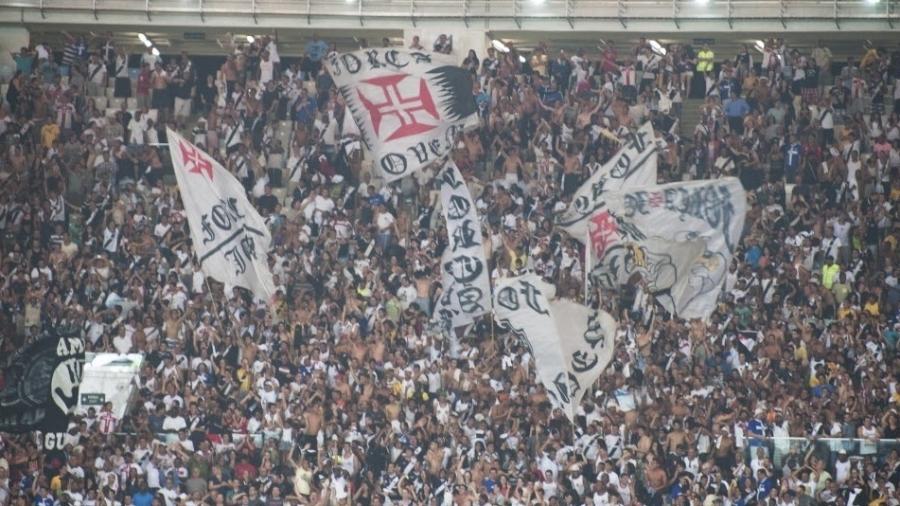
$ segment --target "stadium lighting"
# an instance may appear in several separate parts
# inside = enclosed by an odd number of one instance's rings
[[[503,53],[508,53],[510,48],[501,41],[497,39],[493,39],[491,42],[492,47],[496,50]]]
[[[251,44],[253,44],[255,41],[255,37],[251,35],[247,35],[246,38],[247,42]]]
[[[709,0],[695,0],[697,4],[704,5],[708,4],[709,2]]]
[[[153,55],[158,57],[159,55],[160,57],[160,53],[158,49],[159,48],[153,47],[152,52]]]
[[[866,0],[866,4],[867,3],[871,5],[878,4],[880,0]]]

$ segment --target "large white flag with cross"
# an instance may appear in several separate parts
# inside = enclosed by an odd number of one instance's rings
[[[217,161],[169,128],[167,135],[172,162],[191,233],[194,251],[205,275],[227,285],[243,287],[251,291],[259,299],[269,301],[275,291],[272,275],[268,267],[267,254],[272,239],[264,220],[248,200],[244,186]]]
[[[333,53],[324,61],[359,129],[363,141],[374,156],[374,164],[388,182],[404,177],[446,156],[456,144],[458,135],[469,122],[475,119],[476,106],[472,89],[472,74],[443,55],[399,49],[368,49],[349,53]]]

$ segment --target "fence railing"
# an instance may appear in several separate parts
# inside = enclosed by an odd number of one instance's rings
[[[356,19],[401,18],[414,22],[418,20],[458,20],[497,19],[532,20],[549,19],[599,19],[618,20],[625,24],[629,20],[686,20],[740,21],[745,20],[777,20],[783,24],[792,20],[833,20],[836,24],[848,20],[888,22],[900,21],[896,13],[897,0],[723,0],[712,2],[699,2],[691,0],[166,0],[8,0],[0,3],[0,10],[40,11],[43,17],[46,13],[85,12],[96,16],[108,13],[141,13],[150,18],[155,14],[195,15],[199,18],[218,15],[244,15],[256,20],[259,16],[293,17],[309,19],[346,17]]]
[[[793,454],[802,458],[811,451],[821,458],[828,457],[830,462],[834,461],[840,451],[844,451],[851,459],[864,458],[882,459],[895,450],[900,451],[900,439],[886,439],[870,440],[862,438],[842,438],[822,437],[818,438],[796,437],[761,437],[747,437],[743,452],[745,464],[749,464],[755,455],[756,449],[761,447],[766,450],[766,456],[771,459],[776,469],[780,469],[787,458]],[[257,447],[261,447],[269,440],[274,439],[287,448],[292,443],[284,439],[280,430],[253,433],[230,433],[231,441],[237,444],[249,437]],[[154,436],[158,441],[167,444],[179,441],[176,433],[159,433]],[[135,435],[128,433],[116,433],[116,435],[129,436]]]

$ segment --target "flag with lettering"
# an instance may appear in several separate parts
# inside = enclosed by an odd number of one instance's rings
[[[590,247],[597,260],[591,274],[593,280],[603,286],[621,283],[637,271],[647,280],[658,301],[672,314],[682,318],[696,318],[707,319],[714,310],[730,263],[743,231],[747,205],[745,190],[737,178],[724,178],[717,180],[705,180],[636,188],[604,194],[605,209],[591,218]]]
[[[443,284],[443,292],[437,303],[435,317],[440,320],[444,329],[452,329],[472,323],[475,318],[490,311],[491,305],[489,271],[485,257],[481,224],[469,190],[458,168],[452,160],[448,160],[438,178],[440,189],[443,212],[447,225],[448,243],[442,255],[441,268]]]
[[[467,123],[476,119],[476,108],[472,87],[472,74],[444,55],[396,48],[374,48],[347,53],[333,53],[325,60],[325,64],[359,129],[362,140],[374,157],[374,164],[388,182],[404,177],[447,155],[456,144],[458,135]]]
[[[269,301],[275,290],[267,259],[271,238],[265,222],[248,200],[244,187],[238,180],[213,158],[172,130],[167,130],[172,163],[187,217],[194,249],[204,274],[227,285],[245,287],[261,300]]]
[[[591,387],[612,360],[614,355],[617,324],[613,316],[603,310],[595,310],[568,299],[557,299],[550,302],[550,309],[560,341],[559,346],[563,352],[570,381],[569,397],[575,411],[580,404],[584,395]]]
[[[20,433],[38,430],[54,435],[49,437],[50,444],[44,444],[45,449],[52,449],[55,435],[61,434],[57,440],[62,441],[69,422],[69,416],[77,405],[85,358],[84,341],[74,333],[57,334],[55,329],[34,338],[8,357],[2,367],[3,388],[0,392],[0,432]]]
[[[588,231],[588,221],[605,206],[604,192],[657,184],[658,150],[652,125],[648,122],[632,134],[622,139],[623,144],[617,153],[603,165],[595,168],[590,176],[575,193],[571,203],[565,211],[556,217],[556,224],[564,229],[575,239],[584,242]]]
[[[541,289],[541,280],[536,274],[530,273],[521,276],[503,279],[496,283],[494,295],[494,307],[497,322],[515,335],[528,346],[536,368],[536,375],[543,385],[554,408],[562,410],[570,420],[574,420],[575,409],[572,400],[572,394],[582,388],[577,382],[575,376],[568,371],[566,354],[561,346],[559,334],[550,309],[550,303]]]

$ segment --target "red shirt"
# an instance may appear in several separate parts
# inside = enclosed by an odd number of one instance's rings
[[[138,95],[149,95],[149,91],[151,86],[151,75],[149,70],[144,69],[139,75],[137,81],[136,90]]]

